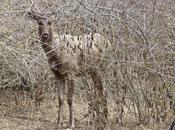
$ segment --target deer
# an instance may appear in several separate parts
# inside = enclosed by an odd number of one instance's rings
[[[33,20],[37,22],[38,26],[38,34],[41,45],[48,59],[48,63],[52,72],[53,72],[56,81],[56,85],[58,89],[58,98],[59,106],[57,124],[58,122],[58,126],[62,126],[63,122],[63,109],[64,109],[63,105],[65,97],[65,92],[66,82],[68,88],[67,97],[67,101],[69,108],[69,127],[74,129],[73,103],[73,98],[75,82],[74,80],[76,76],[82,75],[86,73],[90,76],[94,84],[94,88],[96,97],[97,97],[95,101],[97,103],[96,107],[97,107],[95,111],[97,116],[96,120],[96,124],[99,125],[97,130],[102,130],[106,128],[108,118],[106,92],[105,88],[103,86],[102,80],[100,76],[93,67],[89,66],[85,63],[86,57],[90,58],[94,56],[97,61],[102,58],[101,53],[105,50],[110,46],[110,42],[104,37],[101,34],[97,33],[84,34],[79,36],[74,36],[67,34],[63,34],[59,35],[54,31],[51,20],[44,14],[32,11],[28,11],[28,16]]]

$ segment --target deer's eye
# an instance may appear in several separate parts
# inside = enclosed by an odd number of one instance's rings
[[[51,21],[48,21],[48,25],[51,25]]]
[[[39,26],[40,25],[43,25],[43,22],[42,21],[38,21]]]

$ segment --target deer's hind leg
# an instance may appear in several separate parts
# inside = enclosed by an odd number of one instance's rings
[[[58,95],[59,108],[58,113],[58,122],[57,122],[60,127],[63,123],[63,106],[64,100],[65,86],[65,79],[57,79],[56,83],[57,81]]]
[[[98,130],[104,130],[108,128],[106,128],[108,121],[108,116],[107,101],[106,92],[104,87],[102,83],[102,80],[99,74],[98,73],[98,72],[93,71],[91,72],[90,73],[90,74],[94,84],[94,98],[92,106],[92,110],[94,110],[94,114],[93,117],[94,115],[95,129]]]
[[[67,100],[69,108],[69,125],[70,127],[74,127],[74,121],[72,112],[73,110],[73,103],[72,99],[73,101],[74,87],[74,80],[72,79],[68,79],[68,93],[67,97],[68,95]]]

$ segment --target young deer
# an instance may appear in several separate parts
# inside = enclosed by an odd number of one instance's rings
[[[84,76],[87,72],[91,77],[94,84],[94,88],[96,97],[95,101],[96,105],[95,111],[97,116],[96,120],[96,124],[99,125],[97,129],[99,130],[103,130],[107,124],[107,105],[106,94],[100,77],[93,67],[91,67],[85,64],[86,57],[91,58],[91,56],[95,57],[96,61],[103,57],[100,55],[109,45],[111,43],[99,34],[92,34],[79,36],[63,35],[57,35],[52,29],[51,22],[45,17],[34,12],[28,12],[28,15],[33,19],[37,21],[38,25],[38,33],[41,43],[41,45],[46,54],[48,58],[48,62],[52,71],[54,74],[56,79],[58,90],[59,109],[58,114],[58,124],[61,125],[63,120],[63,107],[65,88],[66,81],[68,86],[68,91],[67,100],[69,108],[69,123],[70,127],[74,127],[74,121],[72,111],[72,102],[74,90],[74,77],[80,74]]]

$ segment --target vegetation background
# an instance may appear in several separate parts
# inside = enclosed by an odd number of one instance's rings
[[[0,3],[0,130],[43,130],[54,129],[57,117],[56,118],[58,108],[57,97],[53,74],[51,73],[47,63],[47,59],[39,43],[37,32],[37,23],[30,21],[27,17],[27,11],[33,8],[52,15],[53,27],[58,34],[63,34],[67,33],[73,35],[79,35],[92,32],[97,32],[103,35],[110,40],[112,44],[112,48],[106,59],[103,59],[104,65],[109,64],[104,68],[103,77],[103,82],[108,92],[109,120],[109,124],[110,130],[154,130],[167,129],[171,123],[174,114],[175,106],[174,102],[175,98],[175,39],[175,0],[79,0],[1,0]],[[77,130],[87,130],[92,129],[91,118],[88,108],[89,100],[93,100],[89,96],[91,89],[90,85],[85,84],[85,81],[81,78],[77,78],[76,81],[77,86],[75,92],[74,102],[75,124]],[[67,107],[64,114],[67,114]]]

